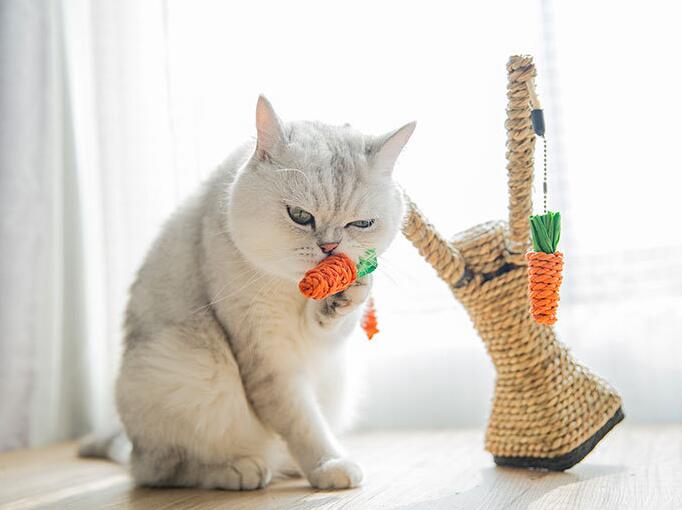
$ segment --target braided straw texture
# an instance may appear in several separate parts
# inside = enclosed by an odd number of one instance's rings
[[[528,266],[530,310],[531,316],[539,323],[549,325],[556,323],[559,298],[559,290],[562,280],[563,256],[561,252],[552,253],[536,252],[527,252],[526,257]]]
[[[509,197],[509,235],[506,243],[510,261],[523,264],[522,258],[530,246],[530,228],[528,219],[532,212],[532,188],[535,142],[535,135],[533,131],[529,106],[530,95],[526,82],[534,79],[536,72],[531,57],[525,56],[511,57],[507,65],[508,79],[507,91],[508,105],[505,126],[507,133],[506,151]]]
[[[546,458],[558,457],[572,451],[593,436],[616,412],[621,405],[621,399],[610,386],[573,360],[567,350],[556,338],[553,328],[534,322],[529,311],[528,278],[525,257],[509,250],[529,247],[529,226],[533,157],[530,124],[530,108],[519,99],[524,93],[518,82],[533,78],[535,71],[530,57],[512,57],[508,65],[510,80],[507,130],[509,135],[507,157],[509,161],[510,222],[490,222],[472,228],[458,235],[450,242],[444,240],[411,201],[407,200],[407,217],[402,231],[450,287],[454,295],[466,308],[496,368],[497,376],[493,405],[486,434],[486,449],[496,456]]]
[[[318,265],[306,272],[303,278],[299,283],[299,290],[306,297],[318,300],[323,299],[333,294],[344,291],[356,281],[357,277],[357,271],[355,263],[344,253],[339,253],[328,257],[322,260]]]

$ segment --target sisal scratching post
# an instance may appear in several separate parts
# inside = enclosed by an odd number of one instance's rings
[[[493,404],[485,439],[486,447],[498,465],[559,470],[568,469],[586,456],[611,428],[623,419],[620,397],[608,384],[577,363],[556,337],[552,327],[536,323],[529,313],[528,280],[525,254],[530,247],[529,220],[532,209],[532,190],[535,136],[531,125],[528,80],[534,80],[535,69],[531,56],[512,56],[508,62],[507,157],[509,196],[509,220],[488,222],[461,233],[449,243],[441,236],[408,198],[408,212],[403,232],[450,287],[454,295],[466,308],[494,364],[497,375]]]

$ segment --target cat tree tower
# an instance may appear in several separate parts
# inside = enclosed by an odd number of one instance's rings
[[[498,465],[556,470],[565,470],[582,460],[623,417],[620,397],[609,385],[574,360],[567,350],[557,339],[553,327],[537,324],[529,314],[528,283],[525,255],[530,245],[529,218],[531,214],[535,137],[531,122],[528,81],[535,79],[536,71],[531,56],[512,56],[507,65],[507,166],[509,197],[509,222],[491,221],[466,230],[449,241],[442,237],[408,198],[408,212],[403,232],[451,289],[454,295],[466,308],[494,364],[497,375],[492,409],[486,433],[485,445]]]

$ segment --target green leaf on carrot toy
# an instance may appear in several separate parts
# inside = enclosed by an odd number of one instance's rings
[[[556,252],[560,237],[560,222],[561,218],[559,212],[547,212],[546,214],[530,216],[531,236],[534,251],[552,254]]]
[[[376,251],[374,248],[366,249],[365,255],[360,257],[357,266],[357,277],[360,278],[365,276],[373,272],[378,266]]]

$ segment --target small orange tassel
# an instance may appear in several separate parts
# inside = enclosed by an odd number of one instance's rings
[[[299,283],[299,290],[306,297],[318,300],[323,299],[331,295],[344,291],[356,281],[357,277],[357,271],[355,263],[345,254],[339,253],[328,257],[322,260],[318,265],[306,272],[303,278]]]
[[[528,262],[530,312],[535,321],[542,324],[551,325],[557,321],[557,311],[559,300],[559,288],[562,281],[563,256],[561,252],[550,253],[538,252],[529,252],[525,255]]]
[[[377,320],[373,297],[372,299],[371,296],[367,302],[365,310],[362,318],[361,325],[362,328],[365,332],[370,341],[374,335],[380,331],[377,328],[378,323]]]

